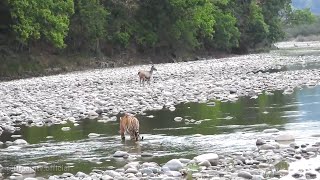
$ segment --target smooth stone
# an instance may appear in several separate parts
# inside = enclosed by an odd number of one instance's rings
[[[133,168],[128,168],[125,172],[126,174],[129,173],[137,174],[139,171],[137,169]]]
[[[28,144],[27,141],[26,141],[22,139],[16,139],[13,143],[13,144],[18,145],[27,145]]]
[[[35,174],[35,170],[29,167],[25,166],[15,166],[13,171],[23,175],[26,174]]]
[[[295,172],[297,173],[292,174],[292,177],[297,178],[299,178],[303,176],[303,174],[301,173]]]
[[[208,160],[212,165],[212,163],[216,163],[219,159],[219,156],[217,154],[213,153],[206,153],[208,154],[204,154],[194,157],[194,160],[197,162],[202,162],[206,160]]]
[[[124,151],[116,151],[113,155],[113,157],[120,157],[129,156],[129,153],[128,153]]]
[[[167,167],[172,171],[178,171],[183,168],[183,164],[177,159],[173,159],[169,161],[162,167]]]
[[[277,172],[281,175],[288,175],[289,174],[288,170],[286,170],[282,169],[284,170],[280,170]]]
[[[244,171],[240,171],[238,174],[238,177],[241,177],[247,179],[251,179],[254,177],[248,172]]]
[[[92,133],[88,134],[88,137],[91,138],[99,137],[101,135],[96,133],[95,133]]]
[[[294,141],[295,139],[293,135],[287,134],[281,134],[283,135],[278,135],[275,139],[275,141]]]
[[[320,149],[316,147],[309,147],[305,149],[307,150],[305,151],[310,152],[316,152]]]
[[[117,177],[121,177],[121,174],[120,173],[113,170],[107,170],[102,174],[104,175],[108,175],[114,178]]]
[[[256,144],[256,145],[260,146],[259,145],[267,144],[266,143],[265,141],[261,139],[257,139]]]
[[[308,177],[312,179],[315,179],[317,176],[317,174],[313,172],[306,172],[305,175],[307,178],[308,180]]]
[[[108,175],[103,175],[103,177],[102,175],[100,179],[103,180],[113,180],[114,178]]]
[[[174,120],[175,121],[179,122],[183,120],[183,118],[181,117],[175,117]]]
[[[211,166],[210,162],[208,160],[204,160],[206,161],[203,161],[198,164],[199,166],[203,166],[207,167]]]
[[[142,168],[144,169],[140,169],[140,171],[142,174],[146,174],[147,176],[153,173],[153,171],[149,168]]]
[[[263,133],[275,133],[279,132],[279,130],[275,128],[270,128],[272,129],[267,129],[263,130]]]
[[[87,177],[88,175],[84,173],[79,171],[80,172],[77,172],[75,176],[81,178]]]
[[[68,127],[62,127],[61,130],[64,131],[68,131],[72,128]]]

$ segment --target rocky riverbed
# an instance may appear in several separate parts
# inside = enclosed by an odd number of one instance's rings
[[[256,147],[251,150],[231,153],[217,152],[219,153],[207,153],[193,157],[192,159],[183,158],[177,159],[172,159],[163,164],[158,164],[154,162],[143,162],[135,161],[135,155],[122,151],[116,151],[112,156],[117,159],[133,159],[127,164],[121,168],[104,170],[95,169],[90,173],[77,172],[76,174],[66,173],[51,176],[47,179],[55,180],[66,179],[72,179],[76,180],[85,179],[100,179],[104,180],[121,179],[196,179],[247,179],[262,180],[266,179],[270,180],[285,179],[320,179],[320,161],[319,157],[320,151],[320,141],[310,144],[306,143],[298,144],[294,142],[295,138],[293,135],[281,132],[275,128],[263,130],[266,135],[271,135],[272,139],[257,139],[256,143]],[[10,170],[14,172],[9,179],[21,179],[30,177],[26,179],[31,180],[35,179],[35,172],[32,168],[21,166],[17,166]],[[153,154],[143,153],[139,156],[147,157],[151,157]]]
[[[175,111],[175,105],[184,102],[197,102],[202,103],[214,100],[225,102],[235,102],[242,96],[248,96],[254,99],[265,90],[267,94],[273,94],[273,90],[283,90],[283,94],[291,94],[297,88],[318,86],[320,79],[320,69],[313,67],[319,60],[319,56],[310,55],[284,56],[278,53],[270,53],[266,54],[256,54],[229,58],[169,64],[160,64],[156,65],[157,70],[150,85],[139,86],[137,73],[139,69],[149,69],[149,66],[138,66],[81,72],[61,75],[19,80],[0,83],[0,134],[9,132],[13,133],[21,130],[19,125],[35,126],[39,127],[72,122],[75,127],[85,118],[94,119],[98,117],[100,122],[113,122],[117,120],[116,115],[120,112],[130,112],[143,114],[147,110],[158,110],[164,108]],[[268,134],[267,138],[256,139],[257,146],[250,150],[229,152],[210,152],[188,159],[173,159],[163,164],[158,164],[154,162],[139,162],[135,160],[136,155],[129,152],[114,152],[115,159],[129,159],[130,163],[122,168],[109,168],[109,170],[94,170],[87,174],[80,172],[75,174],[67,173],[51,176],[50,179],[126,179],[130,178],[159,179],[179,179],[183,178],[204,179],[273,179],[283,178],[314,179],[319,178],[319,149],[320,145],[318,141],[295,144],[293,140],[298,137],[281,132],[276,129],[270,129],[262,133]],[[9,170],[11,179],[22,179],[28,176],[35,177],[35,171],[31,168],[19,166]],[[7,150],[17,151],[26,147],[29,143],[22,139],[4,142]],[[296,47],[289,43],[278,44],[280,48],[289,48],[298,49],[306,46],[314,48],[320,47],[319,42],[312,42],[307,45],[303,42]],[[304,163],[307,165],[296,169],[295,161]],[[61,131],[69,131],[70,127],[66,125]],[[145,153],[138,156],[152,156],[152,154]],[[96,137],[100,135],[91,133],[90,137]],[[179,122],[183,119],[176,117],[175,121]],[[41,167],[47,166],[44,161]],[[210,105],[215,106],[212,101]],[[293,163],[288,168],[288,164]]]

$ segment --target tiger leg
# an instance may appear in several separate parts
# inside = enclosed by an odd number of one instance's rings
[[[123,124],[123,122],[124,120],[120,117],[120,131],[121,139],[124,140],[125,140],[125,126],[124,128],[125,124]]]

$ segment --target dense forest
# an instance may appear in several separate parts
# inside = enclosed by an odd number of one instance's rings
[[[202,52],[246,53],[270,47],[273,43],[282,39],[285,35],[282,27],[303,23],[314,23],[315,18],[308,9],[304,10],[294,10],[291,6],[291,0],[155,0],[1,0],[0,5],[0,56],[2,63],[0,70],[3,76],[9,68],[21,72],[25,69],[39,68],[52,66],[41,62],[36,65],[29,66],[29,61],[34,61],[36,55],[44,54],[70,57],[75,54],[79,54],[100,59],[126,54],[126,56],[145,55],[164,57],[170,57],[162,59],[173,59]],[[22,54],[27,60],[13,64],[12,54]],[[26,58],[25,54],[33,54],[32,58]]]

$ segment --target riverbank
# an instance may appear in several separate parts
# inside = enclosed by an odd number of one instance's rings
[[[148,53],[147,54],[129,53],[124,53],[108,57],[109,56],[97,56],[86,54],[76,53],[78,54],[66,53],[52,53],[44,51],[42,52],[37,51],[25,52],[14,52],[10,50],[0,49],[0,82],[27,78],[38,77],[68,73],[78,71],[84,71],[89,70],[131,66],[136,65],[150,64],[167,63],[171,63],[202,60],[205,59],[222,58],[235,56],[235,54],[228,53],[220,51],[206,52],[202,51],[191,54],[182,54],[178,56],[174,55],[164,54],[156,55]]]

